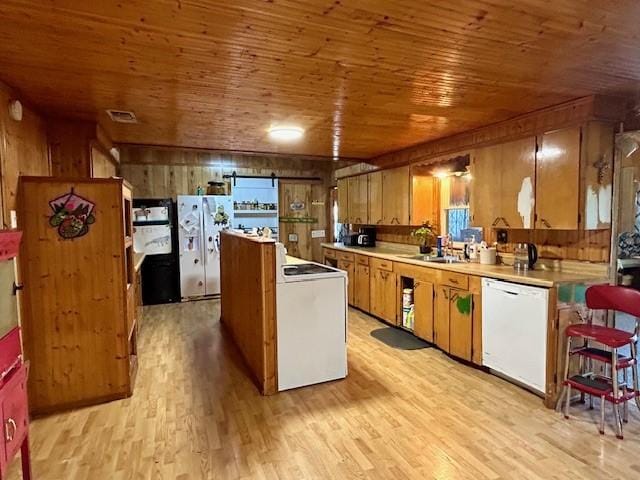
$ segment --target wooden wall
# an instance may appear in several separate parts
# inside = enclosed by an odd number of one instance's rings
[[[120,175],[129,181],[134,189],[134,196],[141,198],[174,197],[180,194],[194,194],[198,186],[206,187],[208,181],[221,181],[223,174],[230,174],[234,171],[239,175],[270,175],[273,171],[276,175],[300,178],[305,177],[319,177],[323,183],[330,184],[334,168],[346,166],[343,162],[332,162],[271,155],[254,155],[190,149],[175,149],[120,145],[121,156]]]
[[[625,102],[621,99],[598,96],[590,96],[539,110],[504,121],[455,135],[422,143],[417,145],[378,156],[369,160],[369,163],[385,168],[419,162],[432,158],[436,161],[439,156],[451,154],[472,148],[506,142],[549,131],[587,122],[591,120],[600,120],[610,122],[622,121],[626,113]]]
[[[16,92],[0,82],[0,150],[2,194],[0,213],[0,220],[5,227],[10,225],[10,211],[16,209],[16,200],[18,192],[18,179],[20,175],[49,175],[51,171],[49,162],[48,151],[46,125],[41,116],[23,102],[23,119],[19,122],[12,120],[9,116],[7,107],[10,100],[21,98]]]
[[[322,263],[323,259],[321,243],[330,241],[331,236],[329,220],[330,203],[327,186],[320,182],[306,182],[284,181],[279,183],[279,212],[280,218],[292,219],[299,218],[316,219],[313,223],[285,221],[279,222],[279,239],[286,247],[289,255],[307,260],[311,260]],[[312,238],[312,230],[325,230],[326,237]],[[292,210],[291,204],[301,202],[305,205],[301,210]],[[289,241],[289,234],[297,234],[297,241]]]

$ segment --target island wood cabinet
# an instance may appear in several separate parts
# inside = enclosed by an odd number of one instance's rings
[[[369,262],[370,266],[370,313],[394,325],[397,325],[397,313],[399,308],[397,297],[397,279],[396,275],[393,271],[393,262],[372,257]]]
[[[356,255],[354,295],[354,306],[364,311],[370,311],[370,280],[369,257],[365,255]]]

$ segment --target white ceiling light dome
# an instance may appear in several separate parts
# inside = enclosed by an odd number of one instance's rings
[[[282,141],[286,142],[298,140],[304,135],[304,129],[300,127],[296,126],[288,125],[280,125],[276,126],[273,126],[268,129],[268,134],[271,139],[277,141]]]

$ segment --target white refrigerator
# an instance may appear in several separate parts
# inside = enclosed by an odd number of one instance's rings
[[[181,296],[184,299],[220,294],[220,232],[225,229],[231,228],[233,221],[233,202],[231,196],[214,196],[178,195],[177,200]]]

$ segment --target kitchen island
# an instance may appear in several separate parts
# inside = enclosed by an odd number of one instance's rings
[[[283,390],[344,378],[347,370],[346,359],[346,276],[342,271],[285,255],[284,247],[273,240],[227,231],[221,233],[221,320],[242,354],[254,381],[263,395],[271,395]]]
[[[326,263],[346,271],[349,278],[349,304],[398,328],[408,329],[415,335],[433,344],[454,358],[484,367],[483,335],[490,332],[483,329],[483,279],[492,279],[539,288],[545,293],[546,314],[542,313],[543,335],[537,347],[537,354],[543,357],[541,367],[543,371],[545,404],[550,407],[554,405],[558,393],[564,355],[564,343],[561,333],[567,324],[578,321],[575,302],[581,298],[587,285],[607,282],[607,268],[600,265],[585,264],[582,270],[573,265],[565,271],[535,270],[517,274],[510,265],[482,265],[475,263],[440,263],[418,260],[415,246],[381,243],[374,247],[347,247],[337,243],[324,243],[323,256]],[[403,310],[403,295],[408,290],[412,296],[413,323],[406,324],[406,314]]]

